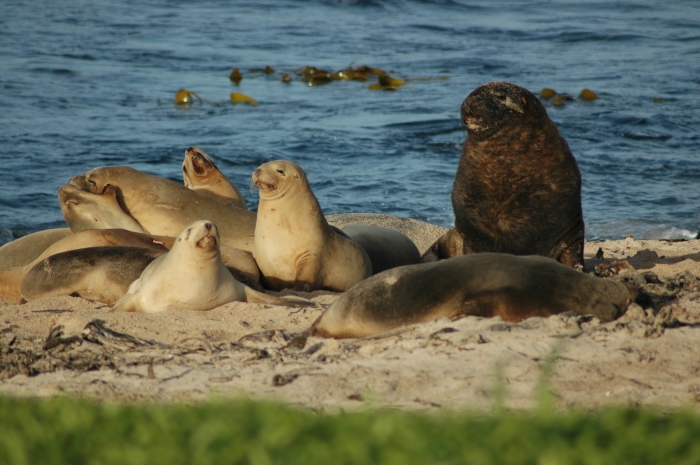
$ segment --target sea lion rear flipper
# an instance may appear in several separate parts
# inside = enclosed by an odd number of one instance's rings
[[[422,256],[420,261],[423,263],[439,261],[440,260],[451,258],[465,254],[463,237],[454,229],[451,229],[437,240]]]
[[[286,299],[270,295],[256,291],[246,285],[245,290],[246,301],[252,303],[257,303],[295,307],[314,307],[318,305],[315,302],[297,297]]]

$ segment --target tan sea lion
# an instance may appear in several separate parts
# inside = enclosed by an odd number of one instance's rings
[[[261,192],[255,234],[254,255],[263,276],[263,286],[275,290],[290,288],[308,292],[321,289],[339,292],[347,289],[372,274],[371,262],[365,251],[357,244],[329,226],[313,193],[303,170],[291,161],[278,160],[263,164],[253,173],[252,180]]]
[[[358,284],[340,296],[312,325],[311,334],[338,338],[367,336],[405,325],[430,321],[441,316],[452,318],[470,315],[486,317],[500,316],[504,321],[517,322],[533,316],[545,317],[568,311],[595,316],[602,321],[609,321],[621,316],[636,296],[636,291],[629,286],[620,282],[598,278],[571,269],[550,259],[538,256],[517,256],[505,254],[482,253],[458,257],[443,261],[396,268],[376,275]]]
[[[28,234],[3,245],[0,249],[0,271],[3,271],[30,263],[45,251],[51,245],[71,235],[72,231],[68,228],[56,228],[36,232]]]
[[[74,233],[88,229],[123,229],[140,233],[149,233],[138,222],[122,210],[117,200],[117,191],[115,187],[109,184],[104,186],[102,192],[96,193],[85,191],[73,185],[68,184],[60,187],[58,191],[58,196],[64,219]]]
[[[87,191],[100,194],[108,183],[116,188],[118,201],[123,210],[137,221],[151,234],[166,236],[177,236],[184,227],[197,220],[211,220],[219,226],[222,244],[252,252],[256,214],[243,209],[222,203],[202,196],[184,186],[170,180],[147,174],[126,166],[114,166],[94,169],[71,179],[70,184]]]
[[[376,274],[391,268],[419,263],[421,258],[418,248],[407,236],[393,229],[375,226],[355,224],[343,228],[342,232],[364,249],[370,259],[372,267],[372,273]]]
[[[112,309],[113,312],[124,311],[153,313],[169,310],[183,310],[206,311],[232,301],[242,301],[291,306],[314,306],[310,301],[292,301],[264,294],[242,284],[234,279],[222,263],[219,248],[220,241],[218,229],[213,222],[202,220],[188,225],[178,236],[171,250],[166,254],[153,261],[130,287],[128,291]]]
[[[461,109],[462,119],[468,132],[452,190],[452,202],[455,215],[455,228],[436,242],[424,256],[423,261],[448,258],[464,253],[495,252],[523,255],[535,254],[553,258],[570,267],[583,264],[584,227],[581,204],[581,179],[577,164],[568,147],[538,98],[524,88],[506,82],[493,82],[475,89],[464,101]]]
[[[16,267],[0,272],[0,300],[13,303],[20,303],[22,298],[21,293],[21,284],[28,272],[38,263],[51,256],[68,251],[88,248],[116,246],[149,248],[164,251],[169,250],[173,245],[176,237],[154,236],[121,229],[87,229],[71,235],[55,243],[46,249],[42,254],[29,264],[20,267]],[[221,245],[222,260],[236,280],[255,288],[260,288],[258,284],[260,278],[257,264],[250,253],[237,249]]]
[[[361,225],[376,226],[393,229],[403,234],[411,240],[417,247],[421,255],[425,253],[429,247],[448,231],[448,229],[415,219],[383,214],[371,213],[343,213],[339,214],[326,215],[326,219],[330,225],[342,229],[352,225]]]
[[[241,193],[218,168],[211,158],[203,151],[196,147],[188,147],[185,152],[185,157],[182,165],[183,177],[185,186],[202,195],[224,203],[229,203],[240,208],[247,210],[246,202]]]
[[[110,304],[115,302],[125,294],[131,284],[138,278],[149,263],[167,251],[137,247],[111,246],[113,247],[94,247],[67,251],[45,258],[28,271],[21,285],[22,297],[27,301],[56,296],[78,296],[89,300]]]

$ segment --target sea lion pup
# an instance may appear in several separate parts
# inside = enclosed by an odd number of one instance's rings
[[[151,263],[142,274],[129,288],[128,292],[112,308],[111,312],[124,311],[152,313],[170,310],[183,310],[206,311],[232,301],[241,301],[290,306],[315,306],[313,302],[300,300],[292,301],[264,294],[236,281],[222,263],[219,248],[220,241],[218,229],[213,222],[202,220],[188,225],[178,236],[171,250]]]
[[[241,193],[218,168],[209,155],[195,146],[185,149],[185,157],[182,166],[183,178],[185,186],[206,197],[238,207],[247,210],[246,202]]]
[[[111,247],[94,247],[67,251],[46,258],[38,263],[28,271],[21,285],[21,296],[27,301],[56,296],[76,296],[107,304],[112,304],[122,297],[151,261],[167,252],[162,250],[135,247],[113,246]]]
[[[538,98],[524,88],[505,82],[493,82],[475,89],[464,101],[461,108],[462,120],[468,132],[453,186],[452,201],[455,217],[455,228],[436,242],[424,256],[424,261],[447,258],[462,254],[485,252],[498,252],[519,255],[540,255],[552,258],[570,267],[583,264],[584,227],[581,204],[581,178],[576,161],[554,123],[550,119]]]
[[[168,251],[173,245],[176,237],[154,236],[121,229],[87,229],[71,235],[53,244],[32,262],[24,266],[13,268],[0,272],[0,300],[12,303],[22,303],[21,288],[22,282],[30,270],[37,264],[47,258],[57,254],[73,250],[100,247],[116,246],[149,248],[164,251]],[[258,283],[260,278],[258,267],[250,253],[238,249],[222,246],[222,260],[235,279],[256,289],[262,289]],[[79,255],[72,255],[73,259],[78,261],[83,260]],[[46,287],[51,286],[47,282]]]
[[[142,233],[149,233],[138,222],[122,210],[117,200],[117,191],[114,186],[107,184],[100,193],[94,193],[82,190],[70,184],[61,186],[58,191],[58,196],[64,219],[74,233],[88,229],[122,229]]]
[[[255,232],[254,255],[263,276],[263,286],[275,290],[290,288],[308,292],[321,289],[339,292],[346,290],[372,274],[371,262],[365,251],[353,241],[328,225],[319,204],[310,187],[304,171],[291,161],[278,160],[263,164],[253,173],[252,182],[259,188],[260,198]]]
[[[113,185],[117,190],[117,199],[123,211],[132,217],[151,234],[175,237],[188,225],[194,221],[207,219],[216,223],[219,228],[222,244],[252,252],[254,236],[256,214],[251,212],[204,197],[182,185],[170,180],[147,174],[126,166],[113,166],[94,169],[70,179],[70,184],[93,193],[101,193],[107,184]]]
[[[376,275],[360,283],[340,296],[312,325],[310,334],[338,338],[367,336],[405,325],[430,321],[441,316],[452,318],[470,315],[486,317],[500,316],[504,321],[517,322],[533,316],[548,316],[569,311],[592,315],[605,322],[620,317],[636,296],[636,290],[620,282],[598,278],[573,270],[548,258],[537,256],[517,256],[506,254],[484,253],[462,256],[442,261],[396,268]]]
[[[72,231],[68,228],[55,228],[53,229],[43,230],[28,234],[5,244],[0,249],[0,271],[3,271],[30,263],[45,251],[51,245],[71,235]]]

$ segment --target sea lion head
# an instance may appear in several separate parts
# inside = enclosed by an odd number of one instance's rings
[[[70,179],[69,184],[74,186],[82,190],[96,194],[102,194],[105,188],[109,184],[119,186],[118,178],[126,174],[138,172],[134,168],[123,166],[113,166],[111,167],[103,167],[95,168],[85,173],[76,176]]]
[[[271,162],[265,163],[255,170],[252,177],[252,183],[258,187],[260,194],[260,198],[266,200],[272,200],[280,198],[287,194],[295,185],[309,185],[304,172],[298,165],[290,161],[284,160],[277,160]]]
[[[210,172],[217,170],[217,167],[211,158],[203,151],[196,147],[192,146],[187,148],[185,152],[185,158],[182,165],[183,177],[185,186],[191,189],[195,186],[194,180],[199,181],[197,185],[201,184],[204,179],[206,179]]]
[[[220,248],[220,237],[218,227],[212,221],[206,220],[200,220],[192,223],[184,228],[180,233],[176,239],[173,248],[177,247],[180,250],[186,248],[197,253],[203,253],[204,255],[219,254]]]
[[[536,96],[524,88],[507,82],[492,82],[479,87],[469,94],[462,104],[461,111],[462,120],[468,131],[469,137],[475,137],[479,139],[485,139],[492,136],[505,126],[529,120],[539,120],[542,114],[546,114],[544,108]]]
[[[99,195],[83,190],[71,184],[59,187],[58,196],[64,219],[74,233],[87,229],[124,229],[137,232],[146,233],[145,229],[134,219],[122,210],[117,199],[117,189],[109,184],[105,185]]]

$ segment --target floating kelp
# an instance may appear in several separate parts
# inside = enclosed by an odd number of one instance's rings
[[[314,86],[323,85],[328,83],[332,81],[332,80],[329,74],[325,72],[318,72],[314,74],[306,74],[302,76],[302,81],[307,83],[308,86]]]
[[[230,95],[230,99],[231,103],[237,104],[240,103],[246,103],[256,107],[258,106],[258,103],[252,98],[242,93],[241,93],[235,92],[237,93],[231,93]]]
[[[200,105],[203,101],[195,92],[184,89],[180,89],[176,94],[174,100],[176,104],[181,105],[186,105],[194,102],[192,96],[196,97],[200,101]]]
[[[378,75],[378,82],[367,87],[371,90],[397,90],[398,87],[405,85],[405,82],[399,79],[392,77],[387,74],[383,75]]]
[[[546,100],[548,100],[556,96],[557,92],[554,90],[550,88],[543,88],[540,93],[540,97]]]
[[[229,77],[231,81],[237,84],[241,81],[243,77],[242,74],[238,68],[235,68],[231,73]]]
[[[384,75],[387,74],[384,70],[376,68],[369,67],[365,65],[364,65],[357,68],[353,68],[349,67],[348,69],[359,73],[366,74]]]
[[[446,76],[438,76],[440,77],[422,78],[409,78],[405,79],[405,82],[418,82],[437,81],[443,81],[450,80],[450,77]]]
[[[346,70],[342,70],[335,73],[330,74],[329,76],[332,80],[349,81],[347,80],[366,81],[367,77],[365,74],[355,71]]]
[[[661,103],[663,102],[663,98],[653,98],[652,101],[654,103]]]
[[[276,71],[274,69],[269,66],[266,66],[263,71],[266,74],[272,74]]]
[[[552,98],[551,97],[550,103],[555,106],[565,106],[565,104],[564,100],[561,95],[557,94]]]
[[[294,73],[298,75],[306,76],[310,76],[318,74],[329,74],[329,71],[317,68],[316,67],[306,66],[306,67],[295,70]]]
[[[287,73],[283,73],[280,77],[280,80],[284,83],[289,83],[293,80],[292,79]]]
[[[599,98],[596,93],[589,89],[585,88],[586,89],[583,89],[579,95],[580,98],[587,101],[591,101],[595,100]]]

